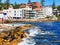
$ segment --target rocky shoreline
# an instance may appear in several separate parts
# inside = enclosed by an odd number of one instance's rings
[[[13,29],[8,30],[9,29],[8,27],[10,26],[0,26],[0,29],[3,29],[4,28],[5,30],[3,30],[0,32],[0,45],[18,45],[18,43],[20,43],[21,41],[23,41],[22,39],[28,37],[26,36],[26,32],[23,31],[31,28],[30,28],[35,27],[29,24],[23,26],[18,26],[18,27],[10,27],[10,28],[13,28]],[[7,30],[6,30],[7,29]]]
[[[4,23],[10,23],[21,22],[46,22],[55,21],[59,21],[56,19],[49,19],[46,18],[42,19],[15,19],[9,20],[5,20]]]

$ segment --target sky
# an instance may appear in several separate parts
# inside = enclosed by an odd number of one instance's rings
[[[29,1],[27,0],[10,0],[10,3],[14,4],[16,1],[17,4],[26,3]],[[53,1],[53,0],[45,0],[44,4],[47,5],[52,5]],[[60,5],[60,0],[54,0],[56,5],[56,6],[59,5]],[[39,2],[40,4],[41,0],[31,0],[31,2]],[[2,0],[2,2],[5,2],[7,0]]]

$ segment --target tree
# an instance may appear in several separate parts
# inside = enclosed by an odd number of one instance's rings
[[[3,0],[0,0],[0,9],[4,9],[2,8],[7,9],[8,9],[10,4],[9,1],[10,0],[6,0],[3,4],[2,1]]]
[[[28,0],[28,3],[32,2],[30,1],[32,0]]]
[[[10,5],[9,1],[11,0],[6,0],[7,10],[9,7],[9,3]]]
[[[15,2],[14,6],[13,4],[14,9],[15,9],[19,8],[20,4],[18,4]]]
[[[0,10],[2,10],[2,6],[0,4]]]
[[[3,0],[0,0],[0,10],[2,10],[2,2],[1,1]]]
[[[44,5],[45,0],[41,0],[41,6],[45,6]]]
[[[57,8],[60,12],[60,4]]]
[[[1,3],[1,1],[3,0],[0,0],[0,5]]]
[[[56,8],[55,5],[55,1],[53,0],[52,8],[55,9]]]

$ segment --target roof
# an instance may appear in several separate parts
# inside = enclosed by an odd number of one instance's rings
[[[20,4],[20,8],[25,8],[27,4],[28,7],[32,7],[33,10],[40,10],[40,3],[38,2],[29,2],[31,3],[24,4]]]
[[[32,2],[27,4],[28,6],[33,8],[35,10],[40,10],[40,3],[38,2]]]
[[[20,4],[20,8],[25,8],[26,6],[26,4]]]

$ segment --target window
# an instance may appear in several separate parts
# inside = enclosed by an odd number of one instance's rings
[[[16,14],[13,15],[16,16]]]
[[[34,9],[38,7],[36,6],[31,7]]]
[[[11,13],[11,11],[8,12]]]
[[[2,13],[5,15],[7,15],[7,13]]]

